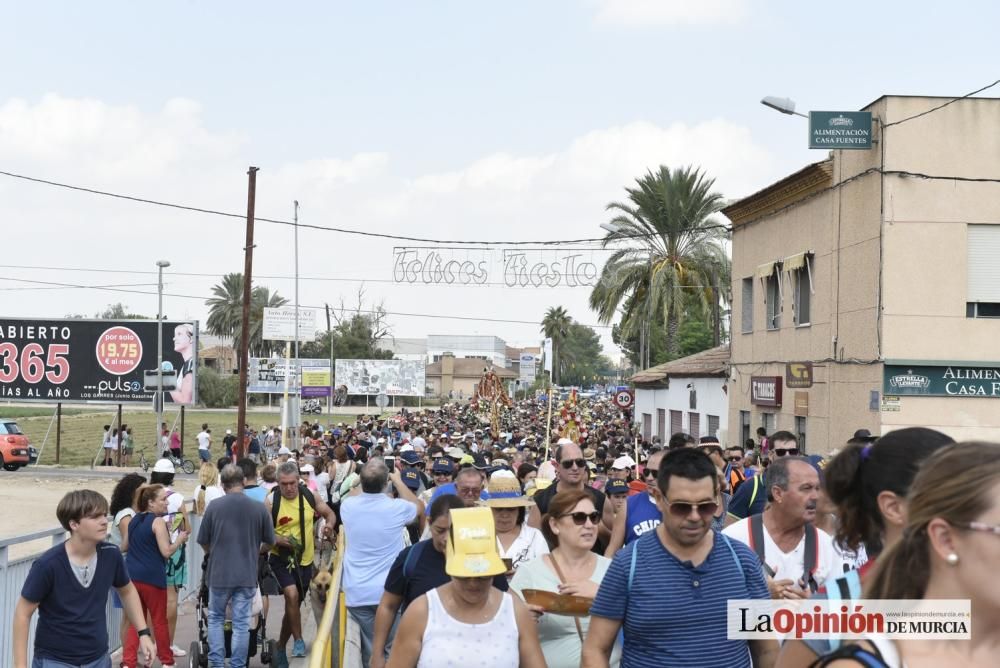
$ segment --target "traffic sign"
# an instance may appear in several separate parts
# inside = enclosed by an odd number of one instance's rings
[[[385,393],[381,393],[376,396],[375,404],[382,410],[385,410],[389,403],[389,398]]]
[[[627,389],[623,390],[619,390],[614,397],[614,401],[618,407],[624,410],[631,407],[634,399],[633,394],[630,390]]]

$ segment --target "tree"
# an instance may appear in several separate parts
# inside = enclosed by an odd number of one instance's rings
[[[331,337],[333,341],[333,359],[393,359],[392,351],[379,349],[378,342],[390,333],[383,302],[366,308],[364,288],[360,288],[357,295],[357,304],[353,307],[347,307],[342,298],[340,307],[329,310],[333,321],[331,330],[317,335],[316,339],[300,346],[300,357],[328,358],[331,354]]]
[[[570,320],[561,348],[559,359],[559,377],[564,385],[574,385],[584,387],[592,385],[600,378],[614,375],[614,364],[604,355],[599,336],[591,327]]]
[[[231,273],[224,276],[221,283],[213,286],[212,291],[215,296],[206,301],[209,311],[206,328],[209,333],[229,340],[234,350],[240,344],[242,333],[243,274]],[[265,307],[279,307],[287,304],[288,300],[280,296],[276,291],[272,293],[268,287],[258,285],[252,288],[248,328],[250,354],[256,356],[267,356],[277,349],[275,342],[262,340],[263,311]]]
[[[719,337],[721,325],[720,303],[729,301],[730,262],[721,243],[725,237],[724,226],[710,216],[722,207],[722,195],[712,191],[714,180],[706,177],[697,168],[687,167],[672,171],[664,165],[656,172],[650,172],[636,180],[636,187],[626,188],[629,202],[611,202],[605,209],[616,212],[610,223],[612,229],[601,242],[604,247],[615,247],[591,293],[589,301],[602,323],[610,323],[621,308],[620,335],[627,340],[637,336],[644,323],[661,323],[666,330],[666,349],[669,359],[677,358],[680,350],[678,331],[685,314],[685,297],[694,297],[712,314]]]
[[[553,358],[552,362],[553,384],[559,384],[561,380],[560,369],[560,355],[562,345],[566,338],[572,320],[564,308],[560,306],[548,308],[541,323],[541,332],[548,338],[552,339],[552,351]]]
[[[104,311],[95,314],[94,318],[103,319],[111,319],[115,320],[126,319],[155,319],[155,316],[151,317],[132,313],[129,312],[128,306],[118,301],[118,303],[107,305]]]
[[[672,357],[668,354],[666,344],[666,329],[662,327],[650,327],[650,367],[681,357],[685,357],[718,345],[728,340],[728,335],[713,313],[707,313],[697,297],[689,295],[685,297],[684,313],[678,331],[678,349],[676,357]],[[640,348],[638,332],[629,337],[623,336],[620,324],[616,323],[612,329],[612,339],[621,349],[633,365],[639,367],[639,352]]]

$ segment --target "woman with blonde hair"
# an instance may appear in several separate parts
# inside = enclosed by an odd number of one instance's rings
[[[926,459],[914,481],[907,502],[907,522],[899,540],[879,557],[874,571],[864,587],[865,597],[876,599],[916,599],[969,600],[972,611],[969,640],[903,640],[894,642],[881,638],[846,644],[816,665],[844,668],[856,666],[995,666],[1000,652],[1000,585],[994,573],[1000,560],[1000,444],[969,442],[947,446]]]
[[[210,502],[225,495],[219,484],[219,471],[215,464],[208,462],[203,462],[199,471],[199,485],[196,489],[194,497],[195,501],[194,511],[196,514],[203,515]]]

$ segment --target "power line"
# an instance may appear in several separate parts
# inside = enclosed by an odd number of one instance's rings
[[[481,317],[386,311],[376,311],[364,309],[344,309],[352,312],[373,315],[388,315],[402,317],[418,317],[436,319],[447,319],[467,321],[523,324],[536,326],[540,325],[540,321],[534,321]],[[122,288],[75,284],[0,276],[0,280],[70,288],[94,289],[122,293],[157,296],[157,292],[144,291]],[[205,302],[216,297],[170,293],[163,292],[163,296],[198,300]],[[310,308],[322,311],[326,306],[299,304],[300,308]],[[612,325],[585,325],[594,329],[611,329]]]
[[[476,246],[519,246],[530,245],[553,246],[581,243],[605,242],[605,237],[575,239],[530,241],[516,240],[473,241],[465,240],[447,240],[396,235],[336,227],[294,222],[287,220],[259,217],[253,219],[258,222],[360,236],[418,243],[445,244]],[[116,193],[39,178],[0,170],[0,175],[45,185],[117,199],[193,212],[239,219],[246,219],[245,213],[234,213]],[[655,232],[646,234],[620,235],[615,237],[615,241],[633,238],[649,238],[661,236]],[[723,229],[731,231],[731,226],[718,224],[701,226],[698,230]]]
[[[886,124],[882,128],[886,128],[901,124],[915,119],[935,112],[956,102],[970,97],[986,90],[1000,84],[1000,79],[991,83],[976,90],[927,110],[903,119]]]

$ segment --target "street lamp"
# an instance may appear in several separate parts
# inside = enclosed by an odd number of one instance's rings
[[[165,260],[159,260],[155,263],[158,268],[158,318],[157,365],[157,392],[155,438],[154,453],[159,453],[161,446],[161,431],[163,408],[163,348],[162,325],[163,315],[162,311],[163,291],[163,269],[170,266],[170,262]]]
[[[795,111],[795,102],[789,98],[781,98],[773,96],[766,96],[761,100],[761,104],[787,115],[796,115],[808,119],[807,115]]]
[[[621,228],[618,224],[612,223],[600,223],[600,227],[608,232],[613,233],[620,232]]]

